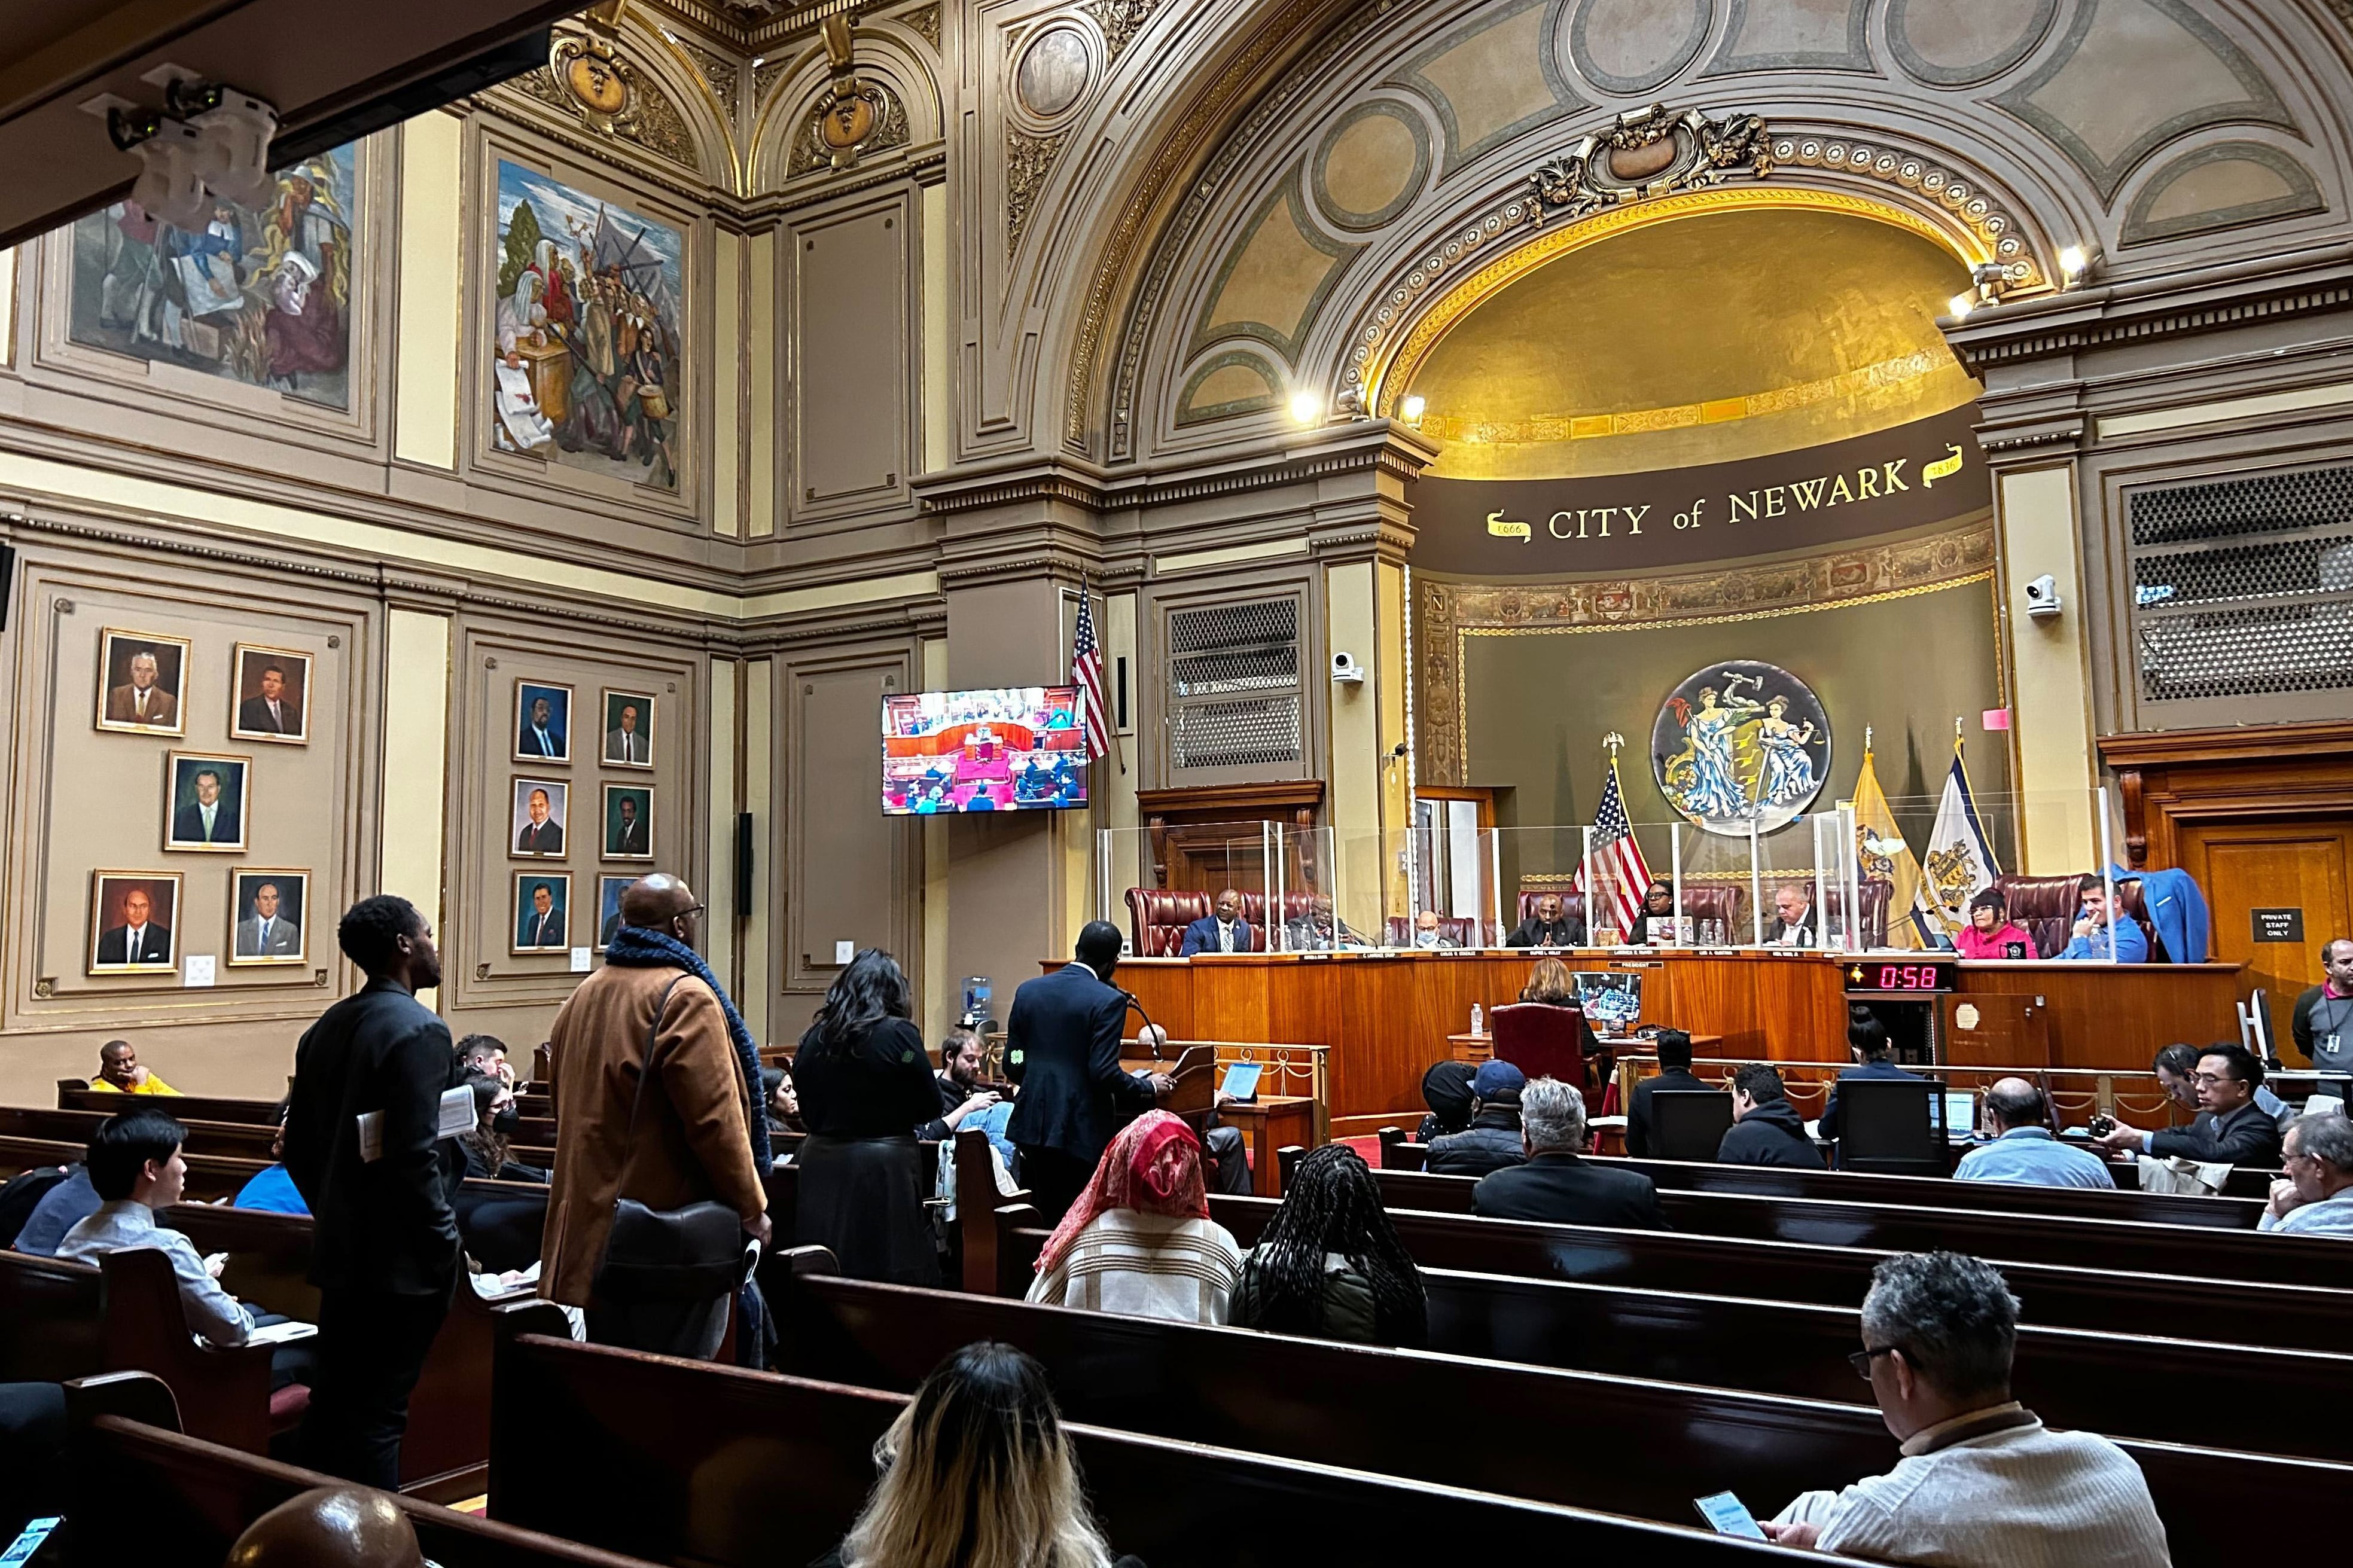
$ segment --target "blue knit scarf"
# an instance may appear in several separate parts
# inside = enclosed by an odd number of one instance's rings
[[[700,955],[670,935],[655,930],[625,925],[617,928],[606,951],[607,963],[622,967],[680,968],[706,984],[718,1000],[748,1089],[747,1130],[756,1169],[765,1176],[771,1169],[772,1156],[758,1052],[744,1022],[722,984]]]

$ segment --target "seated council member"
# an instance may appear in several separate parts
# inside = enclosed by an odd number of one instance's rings
[[[2006,900],[2000,889],[1988,886],[1971,898],[1968,908],[1969,921],[1954,936],[1956,951],[1959,957],[1971,960],[2034,959],[2039,955],[2031,933],[2007,918]]]
[[[2074,922],[2070,942],[2055,957],[2072,961],[2113,961],[2119,963],[2138,963],[2149,962],[2147,941],[2137,921],[2113,908],[2108,883],[2096,874],[2085,874],[2078,886],[2082,910]]]
[[[2265,1072],[2261,1063],[2243,1047],[2233,1042],[2209,1046],[2199,1053],[2192,1081],[2201,1112],[2189,1127],[2145,1132],[2132,1127],[2118,1127],[2096,1142],[2112,1153],[2147,1153],[2161,1159],[2179,1156],[2200,1162],[2269,1168],[2278,1163],[2282,1143],[2278,1121],[2255,1100]]]
[[[1732,1091],[1735,1124],[1723,1134],[1716,1157],[1717,1163],[1778,1166],[1819,1170],[1826,1168],[1821,1154],[1806,1133],[1803,1121],[1787,1098],[1783,1082],[1776,1069],[1765,1063],[1748,1063],[1735,1074]]]
[[[1954,1173],[1956,1179],[2011,1184],[2111,1189],[2115,1184],[2105,1161],[2087,1149],[2061,1141],[2051,1130],[2049,1103],[2043,1091],[2027,1080],[2014,1077],[1999,1079],[1986,1091],[1985,1116],[1995,1140],[1965,1152]]]
[[[2321,955],[2325,973],[2323,982],[2298,994],[2291,1016],[2291,1034],[2297,1049],[2303,1052],[2317,1070],[2336,1072],[2353,1072],[2353,938],[2338,937],[2326,942]]]
[[[2022,1568],[2166,1568],[2170,1562],[2165,1531],[2137,1465],[2112,1442],[2086,1432],[2052,1432],[2010,1394],[2019,1307],[1998,1271],[1979,1259],[1943,1252],[1897,1256],[1879,1262],[1862,1312],[1862,1349],[1851,1358],[1867,1381],[1903,1457],[1891,1471],[1842,1489],[1803,1492],[1761,1528],[1785,1547],[1813,1548],[1878,1563],[2004,1564]]]
[[[1788,948],[1811,948],[1819,945],[1819,937],[1809,889],[1799,884],[1784,882],[1774,890],[1775,918],[1766,930],[1765,945]]]
[[[1675,912],[1673,888],[1670,879],[1654,877],[1646,889],[1641,911],[1635,921],[1635,929],[1621,933],[1621,945],[1651,945],[1652,940],[1649,932],[1649,921],[1671,919]]]
[[[2285,1178],[2272,1183],[2267,1207],[2258,1221],[2261,1231],[2353,1237],[2353,1121],[2340,1113],[2306,1115],[2290,1125],[2282,1149]]]
[[[1418,950],[1430,951],[1457,949],[1461,945],[1441,930],[1440,918],[1435,910],[1424,910],[1416,914],[1411,945]]]
[[[179,1092],[139,1063],[135,1047],[130,1041],[117,1039],[101,1046],[100,1072],[89,1086],[95,1090],[142,1095],[178,1096]]]
[[[1510,948],[1573,947],[1577,944],[1577,934],[1566,916],[1562,900],[1556,894],[1546,893],[1539,896],[1530,915],[1512,930],[1505,940]]]
[[[1240,915],[1240,896],[1236,889],[1227,889],[1216,895],[1213,914],[1190,922],[1184,932],[1178,956],[1188,957],[1199,952],[1244,952],[1251,951],[1253,929]]]
[[[1580,1157],[1588,1141],[1584,1097],[1579,1089],[1553,1079],[1539,1079],[1528,1084],[1522,1097],[1525,1162],[1483,1176],[1472,1190],[1473,1213],[1482,1216],[1573,1225],[1668,1230],[1651,1179],[1641,1173],[1588,1163]]]

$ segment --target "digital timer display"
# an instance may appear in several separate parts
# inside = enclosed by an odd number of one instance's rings
[[[1940,993],[1956,989],[1958,968],[1952,963],[1869,963],[1850,964],[1846,970],[1847,990],[1854,992],[1893,993]]]

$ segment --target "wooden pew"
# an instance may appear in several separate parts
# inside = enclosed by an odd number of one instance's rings
[[[186,1127],[188,1136],[183,1149],[190,1155],[210,1155],[271,1163],[279,1129],[273,1124],[187,1119],[172,1111],[172,1100],[141,1100],[139,1103],[163,1110]],[[106,1110],[0,1107],[0,1134],[85,1143],[120,1108]],[[551,1147],[536,1147],[520,1135],[514,1140],[510,1157],[545,1168],[552,1160],[553,1124],[547,1129]]]
[[[409,1425],[402,1447],[402,1489],[444,1502],[483,1491],[490,1441],[490,1394],[493,1345],[500,1336],[526,1331],[565,1336],[569,1327],[560,1309],[526,1289],[504,1299],[488,1301],[461,1281],[448,1316],[435,1342],[410,1404]],[[308,1280],[315,1229],[309,1216],[183,1205],[164,1211],[160,1221],[182,1231],[205,1253],[227,1252],[221,1284],[244,1301],[305,1321],[318,1321],[318,1293]]]
[[[269,1164],[268,1161],[192,1154],[186,1156],[187,1174],[185,1189],[188,1197],[204,1202],[230,1197]],[[0,1180],[37,1165],[67,1165],[81,1163],[88,1141],[25,1138],[0,1134]]]
[[[1731,1488],[1761,1512],[1811,1487],[1836,1485],[1893,1467],[1899,1454],[1875,1408],[1418,1352],[1408,1352],[935,1292],[800,1272],[775,1294],[786,1372],[904,1393],[956,1347],[983,1338],[1012,1343],[1045,1363],[1067,1419],[1158,1436],[1680,1523],[1695,1495]],[[2167,1523],[2177,1565],[2223,1564],[2242,1561],[2247,1488],[2291,1500],[2291,1470],[2324,1492],[2353,1500],[2353,1465],[2291,1464],[2213,1449],[2127,1441]],[[1476,1442],[1451,1423],[1423,1418],[1446,1409],[1477,1413]],[[1726,1351],[1753,1357],[1771,1339],[1728,1342]],[[1853,1313],[1840,1316],[1848,1348],[1854,1343]]]
[[[104,1295],[100,1272],[90,1266],[0,1249],[0,1382],[59,1382],[104,1370]]]
[[[179,1119],[274,1126],[279,1119],[276,1100],[202,1095],[132,1096],[89,1088],[84,1080],[67,1079],[58,1082],[58,1108],[114,1113],[129,1103],[142,1100]]]
[[[238,1533],[269,1509],[318,1486],[338,1484],[332,1478],[179,1434],[171,1395],[152,1377],[131,1373],[69,1384],[69,1440],[68,1523],[61,1538],[69,1568],[219,1568]],[[417,1529],[423,1554],[444,1568],[652,1568],[646,1563],[465,1514],[417,1498],[395,1498]]]
[[[1401,1210],[1391,1215],[1408,1249],[1421,1267],[1702,1294],[1735,1289],[1758,1300],[1859,1307],[1869,1287],[1871,1269],[1886,1253],[1866,1249],[1490,1219]],[[2344,1324],[2353,1309],[2353,1294],[2341,1290],[2123,1272],[2113,1268],[2004,1263],[2000,1267],[2031,1322],[2156,1338],[2179,1337],[2206,1323],[2228,1323],[2231,1338],[2248,1344],[2335,1352],[2345,1347]],[[999,1295],[1024,1293],[1048,1232],[1001,1214]],[[1211,1195],[1212,1215],[1246,1248],[1256,1243],[1275,1206],[1271,1200]]]
[[[871,1447],[905,1404],[905,1395],[524,1336],[500,1348],[490,1506],[492,1518],[607,1547],[709,1568],[767,1568],[807,1562],[829,1549],[852,1521],[873,1480]],[[1282,1460],[1071,1424],[1091,1502],[1115,1551],[1136,1553],[1155,1568],[1297,1568],[1307,1563],[1425,1564],[1461,1542],[1501,1559],[1681,1565],[1750,1560],[1734,1554],[1769,1550],[1693,1530],[1293,1460]]]
[[[2224,1229],[2254,1229],[2264,1205],[2258,1198],[2206,1197],[2123,1189],[2115,1192],[1957,1181],[1952,1179],[1749,1165],[1587,1156],[1590,1163],[1645,1173],[1660,1190],[1707,1191],[1888,1204],[1926,1208],[1978,1210],[2133,1220]],[[1400,1129],[1382,1129],[1383,1171],[1422,1172],[1426,1146],[1406,1141]]]
[[[2325,1287],[2353,1285],[2353,1257],[2331,1238],[2011,1212],[1930,1209],[1767,1194],[1670,1190],[1658,1193],[1668,1224],[1681,1233],[1866,1247],[1888,1251],[1958,1250],[2002,1261],[2073,1263],[2090,1260],[2123,1270]],[[1468,1215],[1476,1178],[1382,1170],[1375,1173],[1386,1206]]]

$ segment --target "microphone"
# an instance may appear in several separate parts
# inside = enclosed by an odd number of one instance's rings
[[[1159,1036],[1164,1033],[1153,1019],[1134,993],[1122,989],[1119,994],[1124,998],[1125,1010],[1133,1011],[1142,1017],[1146,1027],[1154,1031],[1155,1037],[1150,1047],[1152,1058],[1156,1061],[1163,1059],[1159,1047]]]

